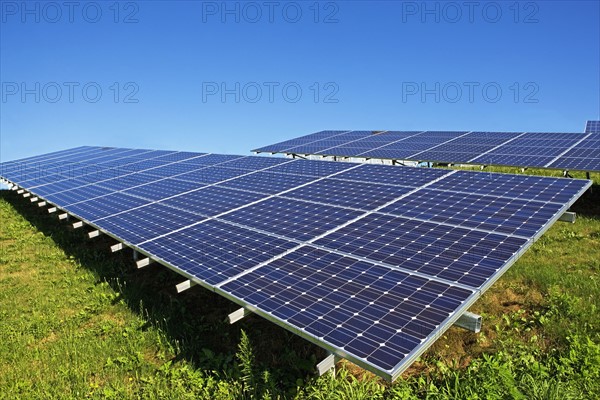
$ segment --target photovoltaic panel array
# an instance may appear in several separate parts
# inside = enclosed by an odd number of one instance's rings
[[[585,133],[494,132],[450,131],[325,131],[253,150],[258,153],[264,152],[300,155],[328,156],[371,159],[387,159],[405,161],[531,167],[570,170],[595,171],[600,172],[600,141],[598,121],[588,121]]]
[[[273,322],[392,381],[453,324],[502,273],[592,185],[585,180],[292,159],[98,147],[81,147],[0,164],[0,177],[67,212],[147,256]],[[314,138],[336,143],[343,132],[324,132],[298,144],[309,147]],[[431,142],[464,137],[466,133],[437,132]],[[382,139],[367,132],[353,132],[354,138]],[[396,137],[414,138],[417,132],[395,133]],[[410,141],[416,149],[422,142]]]

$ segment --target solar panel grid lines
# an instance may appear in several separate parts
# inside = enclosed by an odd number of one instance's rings
[[[321,140],[327,137],[334,137],[346,133],[350,132],[349,130],[343,131],[322,131],[311,134],[306,135],[293,139],[288,140],[277,144],[276,152],[283,151],[292,147],[296,147],[295,143],[308,144]],[[269,148],[274,146],[265,146],[265,147],[253,150],[252,151],[256,153],[265,152],[270,152]],[[287,145],[290,144],[290,146],[286,148]]]
[[[411,134],[405,137],[401,137],[391,141],[391,142],[387,141],[383,144],[375,147],[375,149],[391,144],[401,142],[407,139],[417,136],[424,131],[413,131],[415,132],[410,132]],[[389,131],[383,131],[375,135],[377,139],[388,138],[387,134],[398,134],[401,132]],[[335,154],[326,151],[334,149],[337,147],[332,147],[328,148],[322,150],[317,153],[324,156],[331,155],[343,155],[341,154]],[[354,141],[355,145],[359,143],[364,140],[369,139],[373,140],[373,138],[364,138]],[[359,152],[347,155],[351,156],[358,156],[366,151],[361,151],[363,152]],[[384,140],[377,140],[378,142]],[[386,136],[382,135],[386,133]]]
[[[546,166],[550,166],[551,165],[555,162],[561,159],[561,157],[562,157],[571,150],[571,148],[575,147],[591,136],[591,134],[588,134],[575,143],[570,147],[557,156],[547,164],[546,165]]]
[[[90,201],[96,201],[100,198],[116,193],[121,193],[127,190],[138,188],[142,186],[159,182],[168,178],[146,178],[146,180],[133,185],[127,185],[123,188],[119,187],[112,187],[113,191],[107,194],[91,198],[81,198],[78,202],[66,204],[61,204],[61,206],[69,206]],[[150,204],[161,200],[167,200],[170,198],[185,194],[202,189],[212,185],[207,185],[195,184],[194,186],[188,187],[188,191],[184,192],[177,192],[169,196],[163,197],[163,198],[151,201]],[[121,179],[130,178],[134,179],[144,173],[142,172],[138,173],[132,173],[117,177],[98,181],[99,186],[109,186],[107,182],[111,183]],[[59,195],[64,195],[64,193],[60,192],[58,193],[54,193],[45,196],[50,199]],[[180,174],[172,175],[173,178],[187,174],[185,172]],[[134,197],[140,197],[130,192]],[[175,164],[178,162],[168,163],[170,164]],[[131,210],[126,210],[122,212],[127,212]],[[76,189],[83,189],[80,187]],[[153,169],[151,168],[145,171]]]
[[[600,121],[596,120],[590,120],[586,122],[585,133],[600,133]]]
[[[171,196],[163,198],[159,200],[151,201],[147,204],[136,207],[135,208],[123,211],[120,213],[129,212],[134,209],[144,207],[145,205],[158,203],[165,204],[166,201],[187,195],[189,195],[202,190],[206,190],[216,186],[217,185],[232,179],[234,179],[238,176],[230,178],[225,180],[216,182],[210,184],[202,185],[198,185],[198,187],[192,189],[185,192],[175,194]],[[259,171],[265,170],[272,167],[267,167],[267,168],[246,173],[245,176]],[[181,203],[178,207],[177,205],[173,208],[179,208],[183,205]],[[292,160],[288,161],[292,163]],[[117,213],[116,215],[121,214]]]
[[[472,131],[468,131],[453,138],[449,140],[429,148],[426,150],[421,151],[414,154],[410,157],[415,157],[422,153],[426,151],[432,151],[437,148],[441,146],[449,144],[456,140],[464,137],[472,133]]]
[[[412,134],[407,136],[403,138],[400,138],[396,140],[392,140],[391,142],[386,142],[379,146],[377,146],[369,150],[370,151],[376,151],[386,146],[396,144],[403,141],[407,139],[409,139],[425,132],[426,131],[416,131],[414,132],[410,132],[414,134]],[[357,156],[361,156],[366,153],[368,152],[366,151],[361,153],[357,154]]]
[[[77,152],[59,151],[61,152],[56,152],[55,157],[30,157],[26,159],[5,163],[2,164],[2,170],[5,174],[18,172],[20,175],[20,179],[24,179],[25,174],[36,174],[36,176],[43,172],[42,168],[50,168],[50,166],[62,166],[61,160],[66,157],[70,157],[72,153],[78,154]],[[84,152],[87,154],[96,152],[101,150],[94,148],[85,148]]]
[[[38,160],[39,161],[43,160],[48,161],[55,159],[60,158],[69,154],[78,153],[85,151],[92,151],[97,148],[90,146],[81,146],[75,148],[57,151],[49,153],[42,155],[27,157],[22,159],[4,162],[1,163],[4,170],[9,169],[15,166]]]
[[[223,216],[236,211],[242,208],[248,207],[261,202],[268,200],[276,195],[280,195],[292,190],[296,188],[289,189],[284,190],[276,194],[267,196],[239,207],[236,207],[227,211],[208,217],[207,220],[219,218]],[[348,166],[348,170],[360,167],[360,164],[356,164],[349,167]],[[203,222],[198,222],[198,223],[188,226],[189,227],[194,226]],[[337,172],[330,175],[330,176],[334,176],[341,172]],[[172,232],[177,232],[180,230],[186,228],[181,228]],[[158,239],[164,237],[160,236],[158,237],[151,240]],[[208,185],[205,187],[213,186],[217,184]],[[322,177],[315,180],[326,179]],[[222,185],[225,181],[217,183]],[[263,170],[266,170],[273,167],[268,167]],[[290,160],[290,162],[294,162],[294,160]],[[300,184],[297,188],[302,186]],[[140,244],[144,244],[144,242]]]
[[[368,139],[374,136],[373,131],[350,131],[331,138],[322,139],[318,141],[299,146],[294,147],[287,150],[286,151],[294,150],[294,153],[304,153],[302,152],[314,153],[311,151],[306,151],[316,147],[315,154],[323,154],[323,152],[341,145],[350,146],[354,143],[356,143],[364,139]]]
[[[316,242],[321,239],[344,228],[349,225],[360,220],[377,211],[400,200],[419,190],[421,188],[416,188],[411,191],[406,193],[401,196],[394,199],[370,211],[365,212],[352,219],[349,220],[341,224],[336,227],[325,232],[309,240],[305,241],[303,245],[305,244],[310,244]],[[422,188],[426,187],[436,182],[445,177],[457,172],[458,171],[451,171],[447,173],[447,174],[432,180],[421,187]],[[253,271],[256,267],[246,271],[230,279],[235,279]],[[217,286],[225,284],[226,281],[221,283]],[[358,167],[364,164],[357,164]],[[301,245],[296,248],[300,248],[302,245]]]
[[[519,134],[496,146],[480,155],[469,160],[468,162],[475,162],[488,154],[501,147],[510,143],[526,134],[528,132],[523,132]]]
[[[98,169],[99,170],[93,169],[91,173],[87,173],[87,166],[90,161],[93,161],[93,157],[92,159],[86,159],[86,167],[83,167],[86,173],[79,175],[77,171],[78,169],[70,171],[68,176],[62,177],[64,178],[60,180],[61,174],[52,174],[59,178],[58,180],[54,180],[51,184],[53,185],[60,181],[66,181],[64,180],[74,179],[74,177],[82,178],[89,175],[95,176],[98,172],[103,174],[109,171],[112,175],[113,171],[116,175],[114,176],[108,175],[103,179],[94,179],[92,184],[101,184],[101,183],[109,180],[121,178],[126,176],[145,171],[131,172],[127,172],[124,174],[118,174],[119,170],[114,168]],[[150,170],[158,168],[158,165],[153,167],[149,168]],[[196,157],[202,157],[207,154],[200,154]],[[170,163],[165,164],[176,164],[177,161]],[[123,157],[119,157],[115,160],[123,159]],[[34,186],[30,189],[36,188],[38,186]],[[137,159],[136,162],[140,162]]]
[[[600,157],[594,157],[595,153],[585,149],[592,149],[600,153],[600,143],[588,138],[582,141],[583,133],[546,132],[477,132],[455,131],[425,131],[399,138],[390,136],[396,131],[385,131],[378,136],[359,138],[345,138],[343,134],[334,141],[317,141],[308,146],[304,146],[278,151],[288,154],[301,154],[328,157],[403,160],[414,162],[452,163],[514,166],[559,169],[567,170],[572,169],[588,171],[600,171]],[[277,150],[277,144],[271,146],[272,151]]]
[[[281,257],[239,280],[232,281],[222,288],[233,298],[242,299],[260,314],[271,320],[280,321],[296,327],[300,335],[321,344],[326,343],[332,351],[344,357],[354,354],[356,363],[380,374],[383,368],[391,377],[397,362],[411,353],[412,348],[427,341],[429,331],[435,331],[445,319],[452,315],[452,310],[475,293],[472,289],[462,289],[376,266],[366,262],[305,246],[297,251]],[[288,267],[295,261],[301,268]],[[417,317],[424,324],[418,325],[414,323]],[[428,307],[433,303],[437,305],[432,308]]]

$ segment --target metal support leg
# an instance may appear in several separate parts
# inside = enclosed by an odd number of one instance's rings
[[[148,258],[144,258],[142,259],[137,261],[136,264],[137,268],[142,268],[152,263],[152,259]]]
[[[330,353],[326,358],[319,363],[317,365],[317,370],[320,376],[324,375],[326,372],[331,371],[335,376],[335,365],[340,359],[340,357],[332,353]]]
[[[176,286],[177,293],[180,293],[191,288],[192,287],[196,285],[196,283],[190,280],[185,280],[187,281],[182,282]]]
[[[482,321],[482,316],[469,312],[465,312],[454,324],[462,328],[466,329],[475,333],[479,333],[481,329]]]
[[[560,216],[562,217],[559,217],[559,221],[571,223],[574,223],[576,219],[576,213],[572,212],[565,212],[565,213]]]
[[[251,312],[243,307],[233,312],[228,315],[228,320],[230,324],[232,324],[238,321],[251,314]]]
[[[125,248],[126,246],[122,243],[118,243],[110,247],[111,251],[112,252],[116,252],[121,250]]]

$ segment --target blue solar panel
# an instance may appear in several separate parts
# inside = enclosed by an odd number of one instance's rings
[[[393,185],[397,185],[413,187],[420,187],[450,173],[448,170],[419,168],[403,167],[397,167],[391,168],[388,166],[378,165],[362,164],[357,168],[340,173],[335,176],[335,179],[364,182],[369,182]]]
[[[361,212],[328,205],[316,204],[282,198],[272,198],[257,204],[249,206],[220,217],[222,220],[243,225],[299,241],[309,241],[326,232],[361,215]]]
[[[346,163],[320,162],[322,161],[303,160],[299,159],[294,161],[293,163],[283,164],[269,169],[269,172],[273,172],[297,175],[301,175],[315,177],[324,177],[357,167],[357,164]]]
[[[86,185],[82,187],[58,192],[58,193],[46,195],[45,198],[49,201],[59,206],[64,207],[69,205],[86,201],[96,197],[105,196],[114,192],[98,185]]]
[[[190,191],[198,189],[204,186],[200,184],[176,179],[166,178],[168,179],[162,179],[131,188],[123,191],[126,194],[154,201],[163,199]]]
[[[390,371],[440,326],[473,292],[358,260],[306,246],[222,286],[222,290],[290,325],[332,346],[365,360],[380,369]]]
[[[78,217],[85,220],[90,221],[109,216],[114,214],[123,212],[148,204],[149,201],[117,192],[103,197],[89,200],[68,205],[68,211]]]
[[[520,155],[501,154],[489,153],[473,159],[472,162],[475,163],[490,165],[516,166],[515,165],[526,167],[543,167],[550,163],[555,157],[554,155],[544,156]]]
[[[211,165],[215,165],[232,161],[238,160],[244,158],[243,156],[235,155],[211,154],[201,156],[184,161],[187,163],[206,166]]]
[[[283,152],[291,148],[321,140],[333,137],[349,131],[322,131],[307,135],[297,138],[278,143],[279,144],[264,147],[259,149],[253,150],[255,152]]]
[[[215,284],[255,266],[294,247],[295,243],[256,232],[252,230],[234,226],[221,222],[212,220],[179,231],[162,238],[140,244],[141,249],[189,274],[209,284]]]
[[[324,179],[289,192],[283,196],[295,199],[316,202],[364,210],[372,210],[413,190],[415,188],[400,186],[393,186],[362,182],[342,181],[334,179]]]
[[[600,121],[587,121],[586,126],[585,133],[600,133]]]
[[[481,229],[493,232],[528,237],[534,237],[548,222],[554,216],[561,210],[563,204],[516,199],[508,197],[500,197],[466,193],[458,193],[436,190],[422,189],[400,202],[395,203],[382,209],[381,212],[410,218],[414,218],[476,229]]]
[[[590,186],[590,181],[347,163],[187,153],[85,148],[39,158],[37,167],[21,167],[17,161],[0,166],[8,179],[25,170],[29,180],[14,181],[99,229],[123,241],[165,265],[353,362],[393,379],[444,332],[506,268]],[[425,143],[466,138],[457,132],[430,132],[426,139],[405,144],[412,151]],[[384,133],[353,132],[347,136],[375,145]],[[119,167],[121,162],[145,172],[131,174]],[[415,137],[421,133],[397,133],[394,140]],[[103,165],[94,164],[93,159],[102,160]]]
[[[571,151],[585,147],[600,152],[600,147],[594,139],[581,133],[555,132],[482,132],[450,131],[399,132],[385,131],[375,134],[367,132],[352,131],[331,138],[301,143],[295,147],[288,147],[284,150],[277,144],[269,146],[270,151],[301,155],[313,155],[386,159],[402,161],[455,163],[470,163],[528,167],[598,170],[597,161],[580,160],[588,155],[580,156]],[[590,121],[585,133],[593,132],[596,121]]]
[[[475,288],[482,286],[486,281],[502,268],[507,261],[516,255],[527,239],[449,226],[374,213],[331,234],[314,242],[314,244],[344,254],[378,262],[407,271],[417,272],[433,277],[441,278],[454,283],[468,285]]]
[[[137,186],[153,182],[159,179],[158,177],[150,174],[144,173],[129,173],[118,177],[111,179],[103,175],[100,178],[102,179],[97,182],[101,186],[110,189],[114,191],[119,191],[128,189]]]
[[[459,171],[433,184],[428,188],[443,190],[450,193],[454,192],[473,193],[521,199],[526,199],[548,202],[567,203],[580,189],[581,181],[564,178],[555,178],[536,176],[527,176],[493,173],[484,173],[465,171]]]
[[[253,202],[267,196],[263,194],[230,189],[214,186],[210,186],[175,197],[164,200],[159,203],[184,210],[204,216],[213,216]]]
[[[176,230],[193,224],[204,219],[203,217],[181,210],[159,204],[151,204],[128,212],[106,217],[93,221],[97,227],[113,234],[129,244],[135,245],[160,236],[168,234]]]
[[[273,194],[288,190],[315,180],[315,177],[298,175],[293,175],[280,173],[264,172],[257,172],[230,180],[220,185],[220,186],[242,190],[248,190],[260,193]]]
[[[240,169],[225,168],[218,166],[211,166],[194,171],[177,175],[177,179],[202,184],[212,184],[230,179],[241,176],[248,172]]]

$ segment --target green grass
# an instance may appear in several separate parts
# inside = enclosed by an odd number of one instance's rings
[[[0,399],[79,398],[286,398],[345,399],[352,398],[507,399],[600,399],[600,176],[594,175],[596,186],[573,207],[579,216],[575,224],[556,223],[472,308],[484,316],[484,329],[477,335],[453,327],[394,384],[387,383],[346,362],[339,363],[337,376],[315,377],[314,366],[326,354],[321,349],[254,315],[230,326],[224,319],[237,306],[199,286],[177,295],[173,286],[183,278],[156,264],[137,271],[128,251],[109,253],[110,238],[85,239],[84,230],[73,230],[12,192],[0,192]],[[526,171],[530,173],[555,174],[549,171]]]

